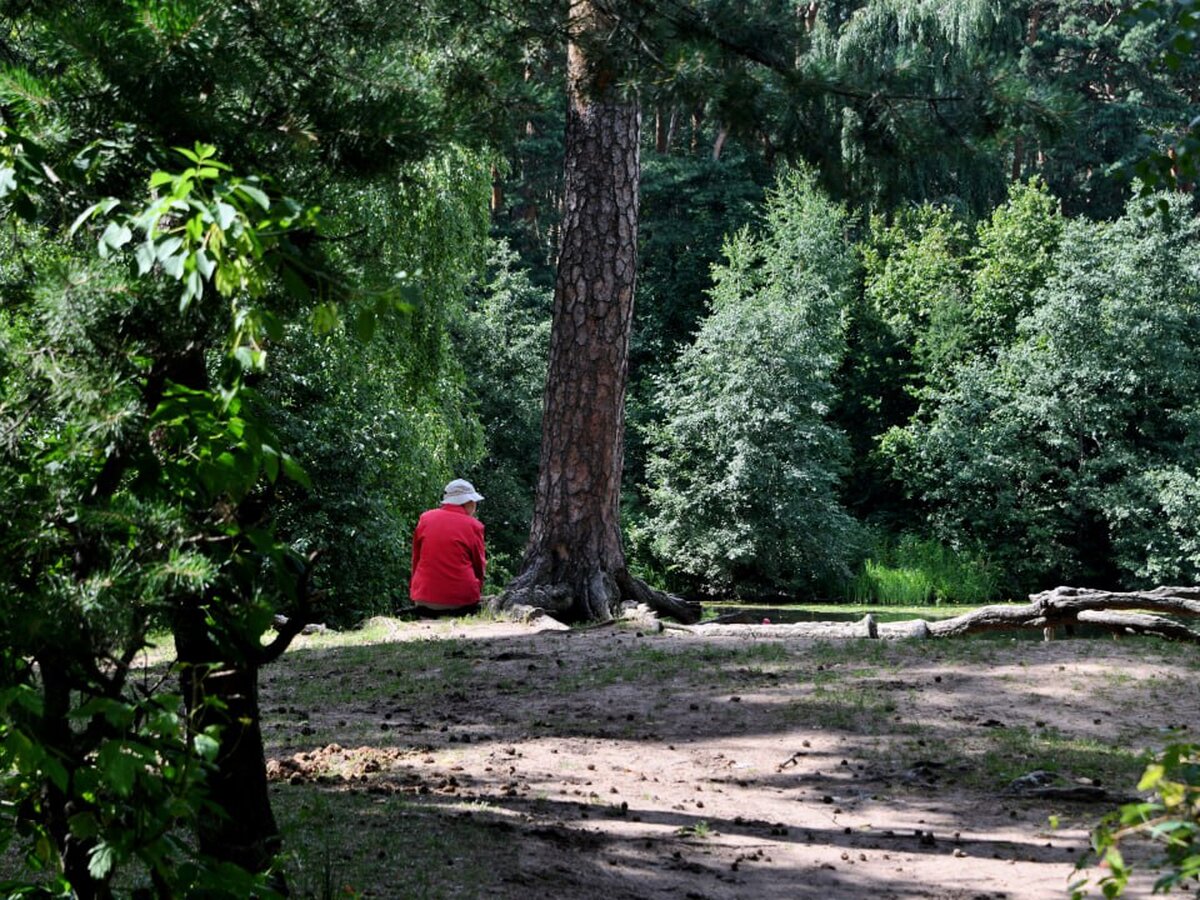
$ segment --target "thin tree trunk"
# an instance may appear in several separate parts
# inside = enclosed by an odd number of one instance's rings
[[[614,76],[587,48],[604,33],[606,19],[590,0],[572,0],[570,13],[574,31],[568,50],[567,114],[562,232],[554,296],[550,357],[544,400],[541,456],[531,532],[521,571],[501,601],[504,606],[528,604],[571,620],[606,620],[616,615],[624,598],[670,607],[669,600],[635,581],[627,572],[620,528],[619,507],[624,448],[625,397],[635,281],[638,214],[640,113],[637,104],[617,95]],[[681,600],[676,614],[688,615]]]
[[[94,879],[89,870],[89,860],[96,843],[94,838],[77,836],[71,832],[70,820],[73,815],[85,811],[82,804],[50,782],[46,782],[44,798],[44,814],[48,830],[59,852],[62,875],[71,884],[73,896],[81,900],[104,900],[113,894],[106,878]],[[71,664],[68,660],[48,655],[39,658],[42,674],[44,706],[41,721],[41,741],[59,755],[73,782],[81,763],[70,726],[71,679],[63,674]]]
[[[492,182],[490,204],[490,210],[494,215],[502,209],[504,201],[503,190],[498,167],[494,165],[491,168],[491,176]]]
[[[729,132],[727,127],[722,125],[719,129],[713,145],[712,154],[712,160],[719,163],[723,148],[727,140]]]
[[[655,149],[657,154],[664,154],[668,152],[667,129],[667,119],[664,114],[661,104],[655,106]]]

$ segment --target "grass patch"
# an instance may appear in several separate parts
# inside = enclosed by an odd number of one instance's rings
[[[886,693],[868,684],[844,683],[840,681],[830,681],[815,686],[809,697],[789,702],[786,713],[789,723],[827,730],[834,730],[857,734],[875,734],[885,731],[905,730],[907,726],[893,726],[892,721],[896,708],[896,701]]]
[[[1125,746],[1103,743],[1091,738],[1067,735],[1053,728],[1028,729],[1021,726],[992,730],[972,777],[977,786],[987,788],[1004,787],[1014,779],[1038,769],[1057,774],[1069,779],[1086,778],[1107,786],[1118,792],[1132,790],[1138,781],[1145,762],[1143,754]]]
[[[761,664],[781,665],[792,659],[792,652],[782,644],[773,641],[733,648],[704,645],[670,650],[651,646],[640,647],[614,660],[607,660],[582,671],[565,674],[554,681],[552,689],[557,694],[567,694],[623,683],[652,683],[690,677],[710,683],[732,681],[745,676],[747,667],[754,665],[761,675]]]
[[[511,842],[497,841],[490,828],[469,809],[429,807],[404,802],[394,797],[342,790],[326,790],[310,785],[293,786],[285,784],[274,787],[272,800],[284,839],[284,868],[294,898],[328,898],[364,895],[412,900],[430,900],[483,896],[495,887],[495,874],[518,850]]]
[[[938,542],[905,535],[897,541],[880,544],[872,558],[865,560],[858,574],[843,584],[841,592],[851,602],[899,605],[986,604],[1001,598],[1002,574],[985,558],[950,548]]]

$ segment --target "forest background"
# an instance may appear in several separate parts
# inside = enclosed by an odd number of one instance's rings
[[[103,841],[119,803],[82,823],[69,798],[93,793],[75,774],[96,764],[118,797],[154,789],[129,758],[179,751],[179,802],[197,803],[182,735],[215,758],[257,719],[208,701],[201,671],[235,657],[234,676],[250,678],[290,640],[258,641],[278,610],[344,625],[405,606],[411,527],[451,477],[469,477],[485,495],[492,592],[518,573],[532,513],[562,188],[565,4],[427,3],[401,16],[386,3],[289,0],[250,4],[105,2],[2,5],[0,199],[5,208],[0,265],[0,495],[6,715],[31,715],[30,747],[5,750],[17,771],[53,782],[45,828],[61,849],[80,839],[67,879],[103,878],[125,849]],[[688,595],[984,602],[1062,583],[1112,588],[1195,582],[1200,565],[1200,271],[1189,125],[1199,112],[1191,3],[986,2],[673,3],[611,4],[607,43],[622,95],[642,108],[641,210],[622,516],[633,568],[652,585]],[[175,632],[191,719],[173,720],[171,700],[130,699],[125,675],[148,630],[167,622]],[[263,850],[230,851],[218,827],[201,847],[255,870]],[[135,722],[144,742],[112,742]]]

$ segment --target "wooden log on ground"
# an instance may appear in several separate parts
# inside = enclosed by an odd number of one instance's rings
[[[1200,616],[1200,587],[1159,587],[1149,591],[1129,592],[1111,592],[1082,588],[1060,586],[1048,591],[1041,592],[1030,596],[1031,603],[1059,614],[1075,613],[1085,610],[1149,610],[1170,615],[1191,616]]]
[[[863,637],[888,639],[957,637],[993,631],[1040,629],[1048,640],[1061,628],[1070,633],[1077,623],[1104,628],[1117,635],[1141,635],[1200,644],[1200,632],[1164,616],[1200,616],[1200,587],[1159,587],[1149,591],[1111,592],[1062,586],[1031,596],[1028,604],[985,606],[959,616],[938,621],[916,620],[877,624],[870,615],[855,623],[815,622],[792,624],[704,624],[696,626],[666,626],[673,629],[708,635],[789,638],[824,638]]]
[[[1192,630],[1182,624],[1159,616],[1133,613],[1092,610],[1083,610],[1078,615],[1078,622],[1105,628],[1117,635],[1138,635],[1159,637],[1165,639],[1193,643],[1200,643],[1200,633]]]
[[[1032,595],[1028,604],[985,606],[958,617],[926,623],[929,637],[952,637],[994,631],[1041,629],[1048,641],[1061,626],[1069,631],[1075,624],[1087,624],[1104,628],[1116,634],[1154,636],[1191,643],[1200,643],[1200,633],[1161,615],[1149,614],[1145,610],[1169,615],[1200,616],[1200,588],[1162,587],[1140,592],[1111,592],[1062,586]],[[1138,610],[1142,612],[1132,613],[1122,610]]]
[[[738,624],[703,624],[692,626],[681,626],[671,630],[683,630],[707,636],[728,636],[782,638],[878,638],[878,625],[870,614],[855,622],[809,622],[805,623],[744,625]]]

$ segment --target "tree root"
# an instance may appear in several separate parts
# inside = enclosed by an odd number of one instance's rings
[[[597,568],[584,572],[563,572],[556,566],[548,563],[529,567],[509,585],[508,589],[491,603],[491,608],[499,612],[518,611],[526,607],[543,610],[547,614],[563,622],[604,622],[620,617],[625,603],[644,605],[659,615],[673,618],[684,623],[698,623],[701,613],[700,605],[651,588],[624,569],[612,572]]]

